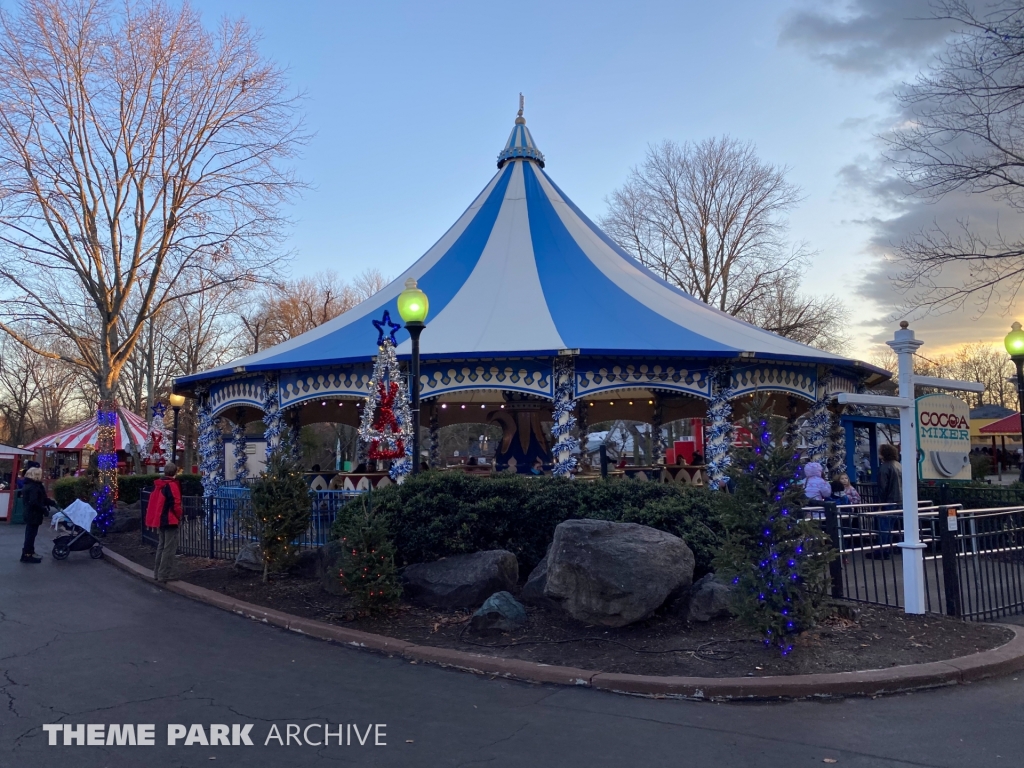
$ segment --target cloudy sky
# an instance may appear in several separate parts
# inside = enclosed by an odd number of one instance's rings
[[[511,129],[520,90],[526,94],[528,123],[558,185],[595,220],[605,212],[606,198],[642,158],[648,144],[671,138],[680,142],[725,134],[754,142],[763,160],[787,166],[805,198],[790,220],[792,236],[818,253],[804,278],[806,291],[841,294],[851,309],[852,352],[865,356],[895,328],[903,298],[892,290],[886,257],[905,236],[933,222],[951,224],[960,218],[1012,227],[1010,214],[985,199],[949,199],[934,203],[908,199],[882,158],[879,137],[902,120],[893,91],[927,65],[952,30],[948,22],[929,20],[928,0],[794,0],[767,3],[760,0],[588,2],[351,2],[344,0],[194,0],[208,18],[244,15],[263,32],[266,53],[288,67],[295,86],[307,94],[308,127],[316,133],[298,170],[314,186],[291,211],[296,224],[288,239],[295,275],[330,267],[348,276],[372,265],[393,276],[417,258],[451,225],[495,171],[495,157]],[[983,312],[973,305],[956,314],[912,319],[930,354],[967,341],[1000,339],[1012,320],[1005,300]]]

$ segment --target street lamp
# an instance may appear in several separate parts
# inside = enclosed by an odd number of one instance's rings
[[[1022,438],[1022,447],[1024,447],[1024,330],[1019,322],[1015,322],[1011,326],[1012,330],[1007,335],[1004,340],[1005,347],[1016,367],[1016,375],[1018,399],[1018,407],[1020,415]],[[1021,457],[1019,479],[1024,483],[1024,453]]]
[[[177,453],[179,420],[179,413],[181,408],[185,402],[185,396],[173,393],[168,396],[174,415],[172,443],[172,449],[171,454],[173,463],[177,464]]]
[[[412,474],[418,473],[420,468],[420,408],[419,404],[420,388],[420,356],[419,337],[425,327],[425,322],[429,309],[429,303],[426,294],[418,288],[415,279],[409,278],[406,282],[406,287],[399,295],[397,300],[399,313],[411,337],[412,347],[411,375],[412,381],[411,401],[413,444],[413,453]]]

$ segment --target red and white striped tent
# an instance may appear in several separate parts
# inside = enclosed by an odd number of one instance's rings
[[[57,433],[40,438],[25,446],[25,450],[52,449],[63,451],[79,451],[88,447],[95,448],[98,440],[98,426],[96,417],[93,416]],[[147,439],[149,427],[143,418],[129,411],[118,409],[118,428],[115,433],[115,449],[119,451],[130,451],[128,434],[129,429],[136,445],[141,447]]]

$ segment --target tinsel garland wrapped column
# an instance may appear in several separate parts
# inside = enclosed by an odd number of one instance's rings
[[[840,405],[835,405],[830,410],[830,442],[828,475],[829,479],[836,479],[840,475],[846,473],[846,438],[845,431],[840,420],[846,408]],[[851,481],[856,482],[855,476]]]
[[[234,469],[235,480],[240,481],[244,480],[248,478],[249,472],[247,464],[247,455],[246,424],[242,421],[243,413],[242,409],[239,408],[232,430]]]
[[[97,407],[97,456],[98,478],[97,489],[93,496],[94,506],[97,511],[95,523],[99,530],[105,533],[113,521],[115,505],[118,497],[117,474],[117,459],[115,438],[118,420],[117,405],[113,400],[100,400]]]
[[[430,468],[435,469],[440,468],[441,464],[440,449],[439,422],[436,405],[432,407],[429,422],[429,456]]]
[[[264,433],[264,438],[266,442],[266,458],[268,463],[275,448],[282,441],[282,432],[284,428],[282,414],[280,406],[279,385],[277,375],[267,374],[264,379],[263,422],[265,426]]]
[[[708,427],[706,437],[705,454],[706,468],[710,487],[716,488],[725,481],[732,459],[730,454],[733,429],[731,400],[734,393],[731,383],[731,368],[725,366],[712,369],[711,374],[712,395],[708,408]]]
[[[652,433],[653,465],[664,463],[666,448],[666,444],[663,432],[663,428],[664,410],[661,398],[656,392],[653,397],[654,401],[651,424]]]
[[[220,426],[220,419],[213,416],[208,397],[204,397],[198,413],[198,446],[200,461],[199,465],[204,489],[204,497],[209,498],[215,496],[224,479],[224,455],[222,433]]]
[[[829,409],[828,386],[830,375],[829,369],[819,369],[818,378],[817,396],[809,414],[806,425],[808,446],[807,455],[809,461],[818,462],[825,468],[829,465],[828,458],[831,439],[832,421]]]
[[[557,477],[571,477],[573,472],[577,467],[577,460],[573,452],[579,447],[579,442],[573,434],[577,421],[575,417],[576,402],[574,398],[574,365],[571,357],[557,357],[554,362],[553,368],[554,384],[554,399],[552,436],[554,440],[552,474]]]
[[[580,448],[579,459],[580,466],[585,469],[590,465],[589,456],[587,451],[588,439],[588,415],[586,403],[582,400],[577,400],[576,416],[577,420],[577,429]]]

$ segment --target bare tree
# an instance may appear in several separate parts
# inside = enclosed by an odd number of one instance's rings
[[[967,0],[941,0],[934,5],[935,17],[947,20],[959,30],[928,70],[896,94],[908,115],[889,138],[889,155],[904,180],[917,195],[936,200],[954,192],[989,196],[1006,204],[1012,212],[1024,211],[1024,125],[1020,118],[1024,104],[1024,1],[1005,0],[979,13]],[[1024,241],[997,229],[994,235],[984,234],[965,218],[952,227],[933,226],[904,241],[898,249],[898,285],[908,294],[909,304],[937,309],[955,309],[972,299],[984,310],[994,300],[1008,307],[1024,282]]]
[[[799,276],[782,274],[770,285],[761,299],[739,314],[743,319],[765,329],[799,342],[837,353],[842,351],[847,345],[848,340],[844,331],[849,313],[844,303],[834,295],[820,296],[802,295],[799,290]]]
[[[274,248],[282,233],[281,207],[300,185],[283,164],[292,158],[303,140],[295,96],[288,93],[282,70],[259,55],[256,36],[243,21],[224,21],[214,30],[205,29],[191,6],[172,7],[162,0],[126,0],[124,5],[88,0],[25,0],[17,13],[0,13],[0,281],[0,329],[36,353],[60,359],[89,373],[102,403],[114,398],[123,369],[151,320],[171,304],[204,288],[259,282],[279,260]],[[69,344],[58,353],[40,344],[28,329],[43,322]]]
[[[7,338],[0,337],[0,415],[3,419],[5,431],[5,440],[12,445],[24,444],[31,431],[31,410],[39,391],[34,371],[40,359],[35,354]]]
[[[274,286],[254,296],[239,313],[245,336],[244,354],[251,354],[304,333],[349,310],[387,285],[388,280],[378,269],[370,268],[355,276],[350,284],[334,272],[325,271]]]
[[[799,298],[799,271],[810,255],[804,246],[790,244],[785,216],[799,201],[799,190],[786,180],[787,169],[760,161],[753,146],[725,136],[681,145],[669,141],[650,147],[643,163],[632,170],[625,184],[613,193],[602,226],[625,249],[659,276],[712,306],[755,323],[768,322],[772,330],[812,343],[831,343],[839,333],[840,303],[835,297],[818,301]],[[781,308],[776,306],[780,299],[787,303]]]

